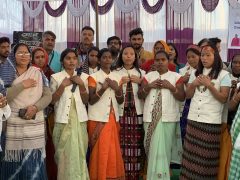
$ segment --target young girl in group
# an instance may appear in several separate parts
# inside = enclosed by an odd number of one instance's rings
[[[156,71],[149,72],[143,79],[139,93],[139,98],[145,98],[145,102],[144,106],[143,117],[145,132],[144,144],[145,148],[146,154],[148,158],[147,179],[150,180],[155,180],[160,178],[165,179],[170,179],[170,162],[172,161],[180,163],[181,147],[181,139],[178,139],[178,144],[176,143],[178,138],[181,136],[176,134],[177,130],[180,128],[179,125],[180,113],[179,111],[180,101],[184,101],[185,97],[184,88],[181,76],[175,72],[169,71],[168,68],[169,58],[168,54],[164,51],[158,51],[155,55],[155,62],[157,69]],[[173,152],[178,152],[175,154],[171,154]],[[177,158],[173,156],[177,154]]]
[[[240,69],[240,54],[236,54],[233,58],[232,63],[231,61],[232,76],[235,76],[236,80],[232,81],[234,84],[234,92],[232,97],[229,103],[229,113],[230,117],[228,117],[228,124],[231,128],[231,142],[232,148],[231,155],[230,166],[227,168],[229,171],[228,179],[231,180],[240,179],[240,152],[240,109],[239,105],[240,99],[240,89],[239,85]],[[235,116],[234,120],[231,118]],[[226,146],[223,148],[227,148]],[[230,148],[228,145],[229,149],[230,149],[231,145]]]
[[[84,63],[83,68],[83,72],[85,72],[85,73],[90,75],[98,71],[99,69],[99,64],[98,57],[97,57],[99,52],[99,48],[94,46],[90,48],[87,53],[87,58],[85,62]]]
[[[217,179],[218,168],[219,166],[220,142],[221,129],[223,106],[227,101],[231,83],[228,71],[222,70],[222,62],[217,48],[213,45],[209,44],[210,45],[203,46],[201,52],[201,56],[197,70],[192,72],[188,84],[186,92],[186,98],[191,98],[191,103],[188,116],[188,120],[185,139],[184,140],[184,146],[181,175],[179,179]]]
[[[99,51],[98,57],[100,62],[100,70],[92,74],[89,78],[89,98],[88,113],[89,119],[88,126],[90,153],[89,173],[91,180],[121,179],[125,179],[124,167],[119,141],[119,127],[118,120],[119,122],[118,104],[122,104],[124,98],[122,90],[119,86],[119,80],[118,75],[110,70],[113,61],[111,53],[109,49],[105,48]]]
[[[120,83],[123,89],[124,101],[119,107],[119,111],[120,119],[119,121],[120,125],[120,143],[123,157],[125,165],[125,180],[140,179],[140,173],[144,174],[143,173],[145,159],[145,155],[143,143],[144,138],[143,119],[143,101],[139,99],[137,94],[140,83],[141,85],[142,78],[145,74],[145,72],[139,69],[138,64],[137,56],[132,46],[126,46],[120,53],[119,58],[116,64],[116,73],[120,75],[121,79]]]
[[[58,169],[57,179],[62,180],[89,179],[89,176],[86,161],[86,154],[88,146],[87,123],[88,118],[87,113],[86,106],[85,106],[88,102],[88,75],[84,73],[77,75],[76,69],[78,64],[78,56],[73,49],[65,49],[61,54],[60,60],[64,69],[60,72],[52,75],[51,80],[50,86],[53,94],[52,97],[52,104],[54,104],[55,116],[55,124],[53,132],[53,141],[55,148],[55,157]]]
[[[222,119],[222,131],[221,135],[220,152],[220,160],[218,174],[218,179],[227,179],[229,172],[229,168],[231,159],[232,147],[231,136],[230,131],[233,121],[234,118],[238,109],[240,98],[239,84],[240,72],[240,54],[235,54],[233,57],[228,69],[230,73],[231,82],[231,87],[229,95],[228,101],[224,106],[223,114]]]
[[[156,51],[157,52],[161,50],[163,50],[169,54],[170,50],[170,49],[166,42],[162,40],[159,40],[155,42],[153,48],[153,54],[155,58]],[[151,60],[148,60],[144,63],[141,65],[141,69],[143,69],[146,73],[149,72],[149,71],[154,69],[154,59],[149,59]],[[175,71],[175,66],[169,66],[168,68],[170,69],[168,70]]]
[[[191,45],[187,48],[186,52],[187,60],[187,64],[184,68],[180,69],[180,75],[184,76],[183,77],[183,81],[186,87],[187,84],[189,80],[190,75],[193,70],[197,69],[198,64],[200,59],[200,48],[196,45]],[[191,100],[192,99],[186,99],[186,100],[183,106],[183,109],[180,121],[181,131],[182,139],[184,142],[184,139],[186,132],[187,118],[190,104]]]
[[[170,60],[169,63],[171,66],[175,66],[175,72],[179,73],[179,71],[184,65],[180,63],[179,62],[178,52],[176,47],[174,43],[169,43],[166,45],[168,45],[170,49],[169,56]]]

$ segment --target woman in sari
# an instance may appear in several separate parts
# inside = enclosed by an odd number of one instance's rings
[[[53,132],[53,141],[55,148],[55,159],[57,164],[58,170],[57,180],[72,180],[81,179],[85,180],[89,179],[86,161],[86,154],[88,145],[87,124],[86,122],[88,119],[86,108],[85,106],[88,102],[88,98],[87,83],[88,75],[84,73],[77,73],[76,69],[78,64],[78,57],[74,49],[65,49],[61,54],[60,60],[64,69],[64,70],[51,76],[50,88],[53,94],[52,99],[52,104],[54,104],[55,118],[55,124]]]
[[[104,180],[108,179],[115,180],[125,179],[124,166],[121,152],[120,148],[119,137],[119,125],[118,104],[121,104],[123,101],[123,94],[122,90],[118,85],[119,80],[118,75],[110,70],[113,61],[111,53],[107,47],[99,51],[98,57],[100,61],[101,69],[89,77],[89,95],[90,99],[89,101],[88,112],[89,118],[88,127],[90,150],[91,150],[90,155],[89,172],[91,180]]]
[[[0,179],[38,179],[40,180],[47,179],[45,167],[45,125],[44,121],[43,110],[51,101],[51,93],[49,88],[44,85],[41,73],[37,67],[29,66],[31,58],[30,50],[27,45],[20,43],[15,46],[14,53],[16,60],[16,78],[13,82],[11,87],[7,91],[7,99],[12,111],[11,115],[7,122],[5,154],[4,160],[1,163],[1,168]]]
[[[180,104],[180,101],[184,101],[185,96],[183,83],[181,77],[178,73],[169,71],[168,69],[169,55],[164,51],[158,51],[155,55],[155,66],[158,70],[149,72],[144,78],[138,93],[140,98],[145,99],[143,114],[144,127],[145,131],[144,145],[146,154],[148,159],[147,180],[154,180],[159,179],[170,180],[170,162],[180,163],[181,157],[182,143],[180,137],[180,128],[179,124],[180,114],[179,108]]]
[[[169,63],[169,67],[170,65],[174,67],[175,67],[175,71],[173,71],[179,73],[180,69],[184,67],[184,64],[179,63],[178,51],[174,43],[169,43],[166,45],[168,45],[170,49],[169,56],[170,60]]]
[[[46,123],[46,131],[47,135],[46,142],[46,166],[47,170],[48,178],[49,179],[53,180],[57,178],[57,169],[56,164],[54,160],[54,155],[55,151],[54,150],[54,146],[52,140],[52,135],[54,124],[54,116],[53,107],[54,106],[50,105],[45,109],[45,118],[47,122]],[[50,76],[54,73],[48,64],[48,55],[44,48],[38,47],[36,47],[32,52],[32,65],[39,68],[40,70],[43,74],[43,78],[46,83],[49,84]]]
[[[33,66],[35,66],[41,69],[41,70],[47,78],[49,81],[51,76],[51,75],[55,73],[53,71],[48,64],[48,55],[45,49],[41,48],[42,47],[38,47],[34,49],[33,48],[32,55],[32,62]]]
[[[170,52],[170,49],[166,42],[162,40],[159,40],[155,42],[153,48],[153,54],[155,58],[155,55],[158,51],[163,50],[168,53]],[[141,69],[142,69],[147,72],[146,73],[150,71],[151,70],[155,70],[154,63],[154,59],[151,59],[147,61],[141,65]],[[176,69],[175,65],[169,63],[168,65],[168,69],[175,72],[175,67]]]

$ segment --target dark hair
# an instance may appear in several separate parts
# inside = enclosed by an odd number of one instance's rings
[[[170,49],[170,46],[174,48],[172,49],[174,49],[176,54],[174,60],[173,60],[176,65],[179,66],[178,57],[178,51],[174,43],[167,43],[167,44],[169,47]]]
[[[99,51],[98,56],[98,57],[100,60],[102,56],[105,52],[109,52],[111,55],[111,51],[107,48],[103,48]]]
[[[136,35],[141,34],[143,37],[143,32],[141,28],[136,28],[134,29],[129,32],[129,36],[130,38],[134,35]]]
[[[6,42],[10,44],[10,41],[8,37],[1,37],[0,40],[0,44],[5,43]]]
[[[232,69],[232,67],[233,63],[232,63],[234,58],[237,56],[239,56],[240,58],[240,53],[235,53],[237,54],[234,54],[231,60],[231,65],[230,63],[231,71]],[[232,75],[235,77],[239,78],[240,76],[240,74],[236,74],[232,71]]]
[[[49,35],[55,39],[56,39],[56,37],[55,33],[54,33],[51,31],[45,31],[42,36],[42,37],[46,37],[44,36]]]
[[[113,69],[117,69],[120,70],[124,67],[124,63],[122,58],[123,52],[126,48],[132,48],[134,51],[135,55],[135,59],[133,63],[133,65],[139,73],[141,78],[142,74],[139,68],[138,59],[137,53],[136,52],[132,46],[131,45],[127,45],[127,46],[123,48],[120,52],[118,59],[116,63],[116,67]],[[118,69],[119,68],[121,69]]]
[[[93,32],[93,36],[95,32],[94,31],[92,27],[88,26],[84,26],[81,31],[82,32],[85,30],[89,30]]]
[[[197,46],[198,45],[200,48],[202,44],[205,43],[209,44],[210,43],[209,39],[205,38],[203,39],[202,39],[198,42]]]
[[[208,46],[212,48],[214,51],[214,61],[212,66],[212,70],[210,71],[209,76],[212,79],[217,79],[218,76],[220,72],[223,68],[223,64],[221,58],[217,49],[215,45],[210,42],[208,45],[204,46],[204,47]],[[195,75],[196,77],[203,73],[204,66],[203,65],[201,59],[198,64],[198,67],[196,73],[195,71]],[[202,54],[202,50],[205,48],[202,48],[201,52]]]
[[[28,47],[29,46],[23,43],[19,43],[15,45],[13,51],[14,55],[15,55],[19,47],[23,46],[27,47],[29,53],[31,53],[30,48]]]
[[[99,48],[95,46],[91,46],[93,47],[89,48],[87,53],[88,55],[91,51],[95,51],[99,52]]]
[[[217,38],[219,37],[215,37],[213,38],[209,38],[210,43],[211,42],[216,46],[217,43],[221,43],[221,39]]]
[[[154,58],[155,59],[157,54],[164,54],[169,61],[169,55],[166,51],[162,50],[160,50],[156,52]]]
[[[63,65],[64,58],[68,55],[66,54],[73,53],[76,55],[77,58],[78,56],[77,52],[73,49],[69,48],[66,48],[66,49],[62,51],[60,58],[60,61]]]
[[[99,55],[99,48],[95,46],[94,46],[90,48],[87,53],[87,61],[89,66],[89,57],[88,57],[90,52],[93,51],[97,51]]]
[[[121,41],[119,37],[117,36],[112,36],[108,38],[107,41],[107,45],[111,44],[110,43],[110,41],[115,40],[117,40],[120,46],[121,46]]]
[[[191,51],[195,54],[199,56],[201,56],[201,52],[194,48],[188,48],[186,51],[186,56],[188,52]]]
[[[44,58],[48,60],[48,55],[46,51],[46,50],[41,47],[37,47],[33,49],[32,52],[32,62],[34,62],[34,59],[36,52],[40,51],[44,53]]]

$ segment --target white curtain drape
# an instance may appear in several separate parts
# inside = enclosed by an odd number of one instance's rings
[[[59,17],[53,17],[49,15],[46,11],[46,9],[44,9],[44,31],[50,30],[56,34],[56,44],[55,49],[60,52],[66,48],[67,46],[67,11],[65,10],[63,14]],[[50,2],[50,6],[54,9],[58,8],[62,3],[61,1],[53,1],[55,2]]]
[[[6,36],[10,38],[12,43],[13,35],[13,31],[22,31],[23,29],[23,20],[22,15],[23,13],[22,2],[15,0],[10,0],[12,1],[6,0],[1,0],[0,7],[0,37],[2,36]]]
[[[98,15],[99,27],[99,48],[102,48],[107,47],[107,41],[108,37],[114,36],[115,34],[114,14],[114,6],[112,6],[109,12],[103,15]],[[94,29],[96,29],[96,25],[95,12],[91,5],[90,10],[90,26]],[[97,5],[101,6],[105,4],[108,0],[99,0],[99,4]],[[94,42],[96,42],[96,33],[94,37]]]
[[[218,5],[214,11],[210,13],[205,11],[202,6],[201,1],[202,0],[194,0],[194,28],[193,41],[194,43],[198,43],[201,39],[206,38],[217,37],[221,39],[222,40],[221,45],[221,49],[222,49],[220,53],[221,56],[223,61],[227,61],[227,47],[228,29],[228,25],[229,9],[228,0],[219,0],[219,4]]]
[[[153,46],[155,41],[159,40],[163,40],[166,41],[166,3],[165,0],[161,10],[158,12],[154,14],[150,14],[147,12],[145,10],[141,4],[140,7],[140,26],[142,29],[144,33],[144,45],[143,45],[146,50],[152,51]],[[153,6],[159,0],[148,0],[149,5]]]

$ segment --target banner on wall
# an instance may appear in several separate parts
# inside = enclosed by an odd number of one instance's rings
[[[229,26],[228,31],[229,29],[228,36],[228,48],[231,49],[240,49],[240,9],[236,8],[229,7]]]
[[[35,47],[41,46],[40,45],[42,41],[42,32],[34,32],[18,31],[14,31],[13,36],[13,43],[15,44],[19,43],[23,43],[27,45],[28,45],[31,50]]]

